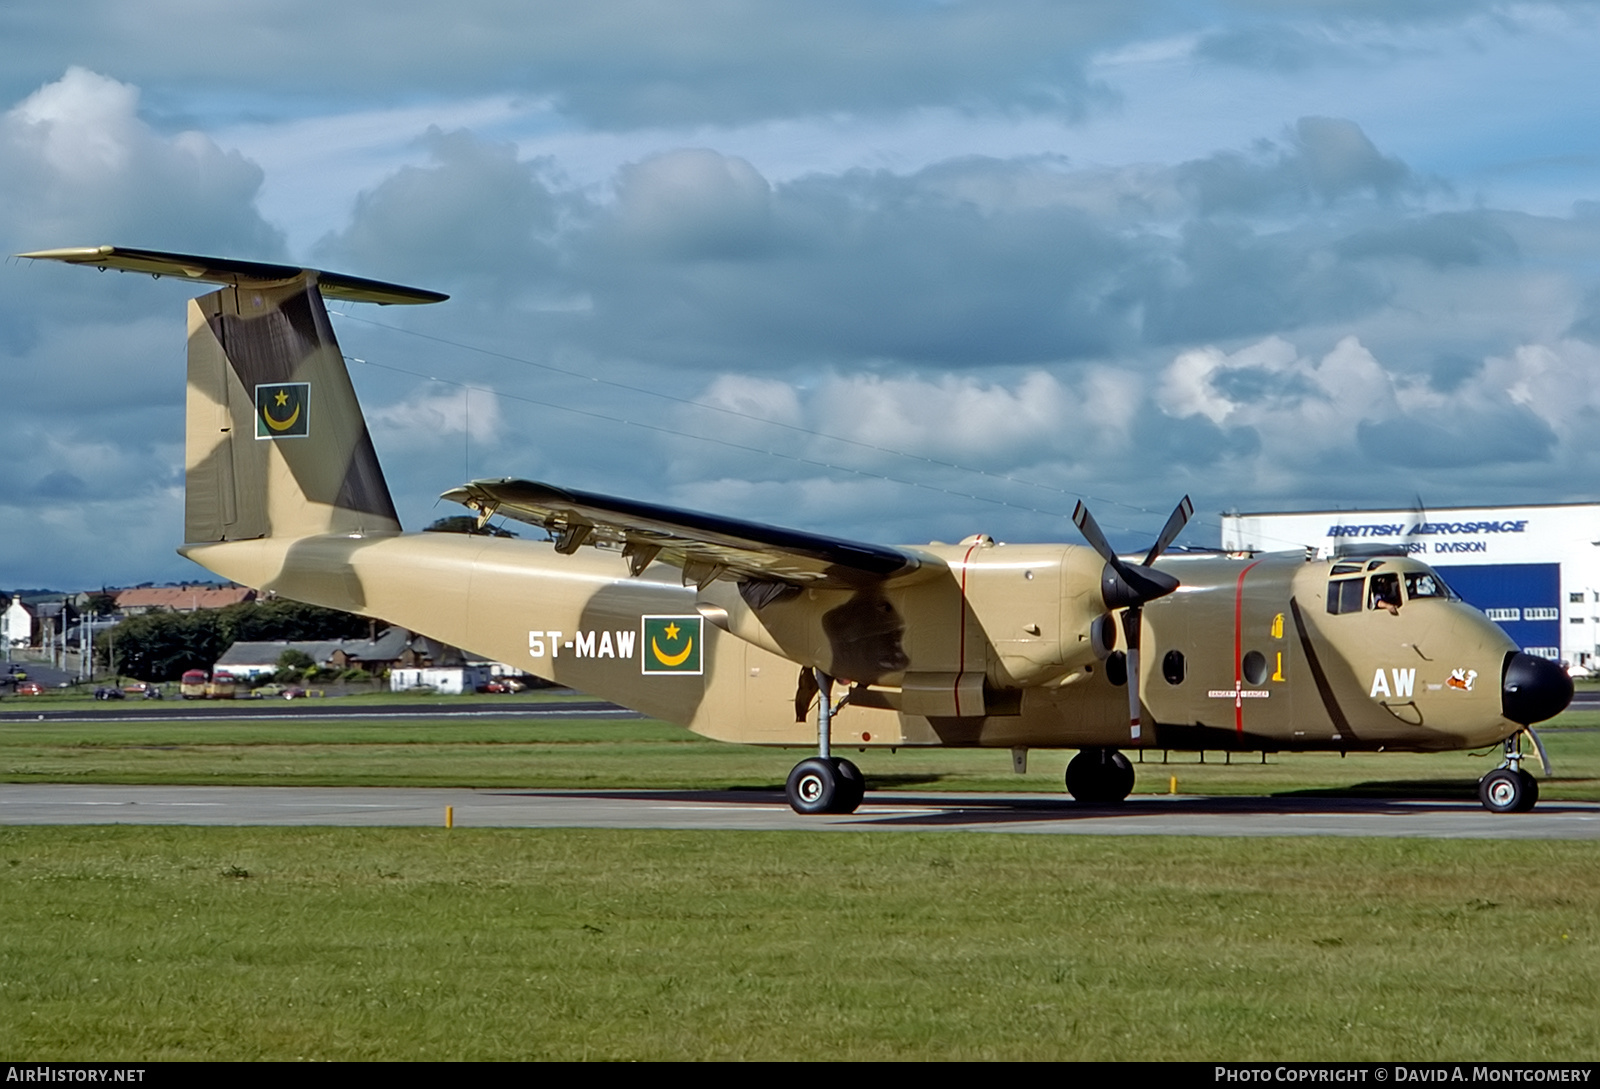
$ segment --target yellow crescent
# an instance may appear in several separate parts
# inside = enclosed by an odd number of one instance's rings
[[[690,637],[684,650],[675,656],[666,656],[660,649],[654,637],[652,637],[651,642],[652,651],[657,659],[661,664],[670,668],[674,668],[685,663],[693,650],[693,639]]]
[[[264,418],[269,427],[278,431],[283,431],[293,426],[297,420],[302,406],[297,403],[294,410],[288,419],[281,422],[272,417],[267,407],[263,406],[261,411]]]

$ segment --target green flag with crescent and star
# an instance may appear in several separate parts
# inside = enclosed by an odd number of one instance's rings
[[[642,616],[641,645],[642,671],[646,674],[702,674],[702,649],[703,619],[698,615],[686,616]]]
[[[309,436],[309,383],[279,383],[258,385],[255,389],[256,439],[273,439]]]

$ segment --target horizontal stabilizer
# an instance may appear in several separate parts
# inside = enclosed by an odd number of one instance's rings
[[[234,286],[284,282],[306,273],[313,273],[324,298],[383,305],[436,303],[449,299],[447,294],[357,277],[295,266],[107,246],[44,250],[16,255],[26,259],[58,261],[81,265]]]
[[[442,497],[474,508],[485,518],[497,513],[546,529],[555,538],[557,551],[569,553],[585,543],[621,548],[636,574],[655,559],[684,569],[685,581],[703,583],[719,577],[814,586],[853,586],[903,577],[939,560],[906,550],[845,540],[675,508],[565,489],[521,479],[477,480],[446,492]]]

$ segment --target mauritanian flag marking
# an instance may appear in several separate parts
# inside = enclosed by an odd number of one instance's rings
[[[275,383],[255,386],[256,424],[256,439],[277,439],[309,436],[309,383]]]
[[[646,674],[684,674],[699,675],[703,673],[702,654],[703,618],[698,615],[658,615],[641,617],[641,648],[642,672]]]

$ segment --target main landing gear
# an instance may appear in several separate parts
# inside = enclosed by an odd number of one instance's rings
[[[1113,804],[1122,802],[1133,789],[1135,774],[1133,765],[1122,752],[1113,748],[1085,748],[1068,763],[1065,775],[1067,789],[1075,800],[1089,804]]]
[[[786,783],[786,796],[792,808],[801,814],[846,814],[854,812],[863,800],[865,787],[864,779],[857,766],[847,759],[831,757],[831,716],[835,709],[831,702],[832,678],[818,670],[814,670],[818,686],[818,756],[801,761],[791,772]]]
[[[1496,813],[1528,812],[1535,807],[1539,793],[1538,783],[1532,774],[1520,768],[1524,755],[1520,750],[1520,733],[1504,740],[1505,762],[1479,780],[1479,797],[1485,808]]]

